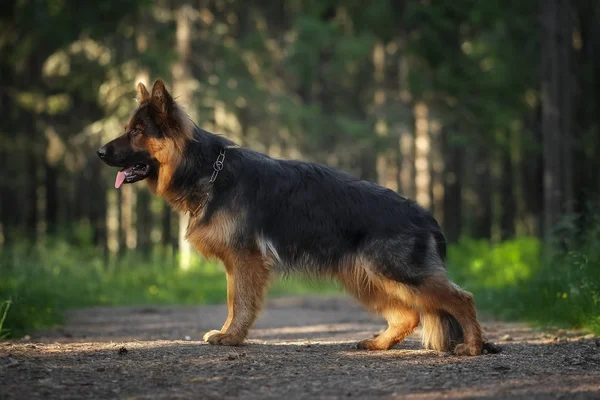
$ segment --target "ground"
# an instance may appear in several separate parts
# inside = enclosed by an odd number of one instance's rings
[[[276,299],[270,301],[251,333],[247,344],[241,347],[224,347],[207,345],[200,340],[206,331],[220,327],[226,315],[225,306],[178,307],[96,308],[71,312],[63,328],[0,344],[0,399],[74,399],[89,398],[164,399],[191,398],[291,399],[310,398],[413,399],[462,398],[493,399],[600,398],[600,341],[582,332],[540,332],[520,324],[485,322],[484,327],[489,339],[501,345],[503,352],[475,357],[459,357],[422,350],[417,332],[391,351],[371,352],[355,349],[355,343],[380,331],[385,326],[380,319],[367,313],[346,297]]]

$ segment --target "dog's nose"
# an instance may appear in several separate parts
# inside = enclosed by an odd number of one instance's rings
[[[106,155],[106,149],[105,147],[101,147],[97,152],[98,156],[102,159],[104,159]]]

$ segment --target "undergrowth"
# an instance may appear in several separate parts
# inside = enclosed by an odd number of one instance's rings
[[[145,257],[135,253],[128,254],[116,261],[107,262],[99,251],[90,246],[69,244],[65,241],[54,240],[43,246],[29,247],[23,245],[0,249],[0,302],[0,326],[0,337],[15,336],[60,324],[66,311],[70,308],[104,305],[110,306],[151,304],[160,305],[220,303],[226,301],[226,282],[223,269],[220,265],[197,258],[188,270],[178,268],[176,259],[155,248],[154,254]],[[520,237],[495,244],[482,240],[464,239],[448,248],[448,266],[452,280],[475,294],[478,310],[506,319],[530,321],[537,324],[591,329],[600,335],[600,214],[591,212],[584,215],[573,215],[565,219],[555,232],[550,246],[544,249],[540,240],[533,237]],[[334,283],[309,282],[298,277],[274,283],[270,291],[271,296],[306,294],[334,293],[339,290]]]

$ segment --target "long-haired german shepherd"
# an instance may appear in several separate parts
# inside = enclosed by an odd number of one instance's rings
[[[393,191],[326,166],[305,162],[280,160],[237,146],[225,138],[205,131],[196,126],[174,101],[161,80],[154,83],[150,94],[141,82],[137,88],[138,108],[120,136],[100,148],[97,153],[106,164],[120,168],[114,186],[145,180],[154,193],[165,198],[175,210],[191,214],[186,236],[204,256],[221,260],[226,268],[228,316],[222,328],[208,332],[203,339],[211,344],[238,345],[244,341],[261,308],[271,272],[287,273],[296,272],[337,279],[349,293],[370,310],[383,315],[389,327],[377,337],[359,342],[358,348],[373,350],[388,349],[399,343],[423,322],[423,346],[440,351],[453,351],[458,355],[480,355],[484,342],[472,295],[450,282],[445,265],[446,242],[438,224],[431,214],[411,200],[402,197]]]

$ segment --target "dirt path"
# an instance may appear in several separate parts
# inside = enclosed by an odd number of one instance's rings
[[[470,358],[462,358],[421,350],[416,334],[395,349],[385,352],[368,352],[354,349],[354,343],[381,330],[384,324],[344,297],[279,299],[271,301],[251,333],[248,344],[239,348],[209,346],[200,341],[204,332],[219,327],[226,314],[225,306],[183,307],[102,308],[77,311],[71,314],[64,328],[31,338],[29,342],[0,343],[0,399],[162,398],[167,399],[188,398],[293,399],[332,398],[390,399],[479,398],[600,398],[600,343],[595,339],[581,337],[583,333],[540,333],[518,324],[490,323],[483,324],[490,339],[502,345],[503,353]],[[501,340],[507,334],[512,340]]]

